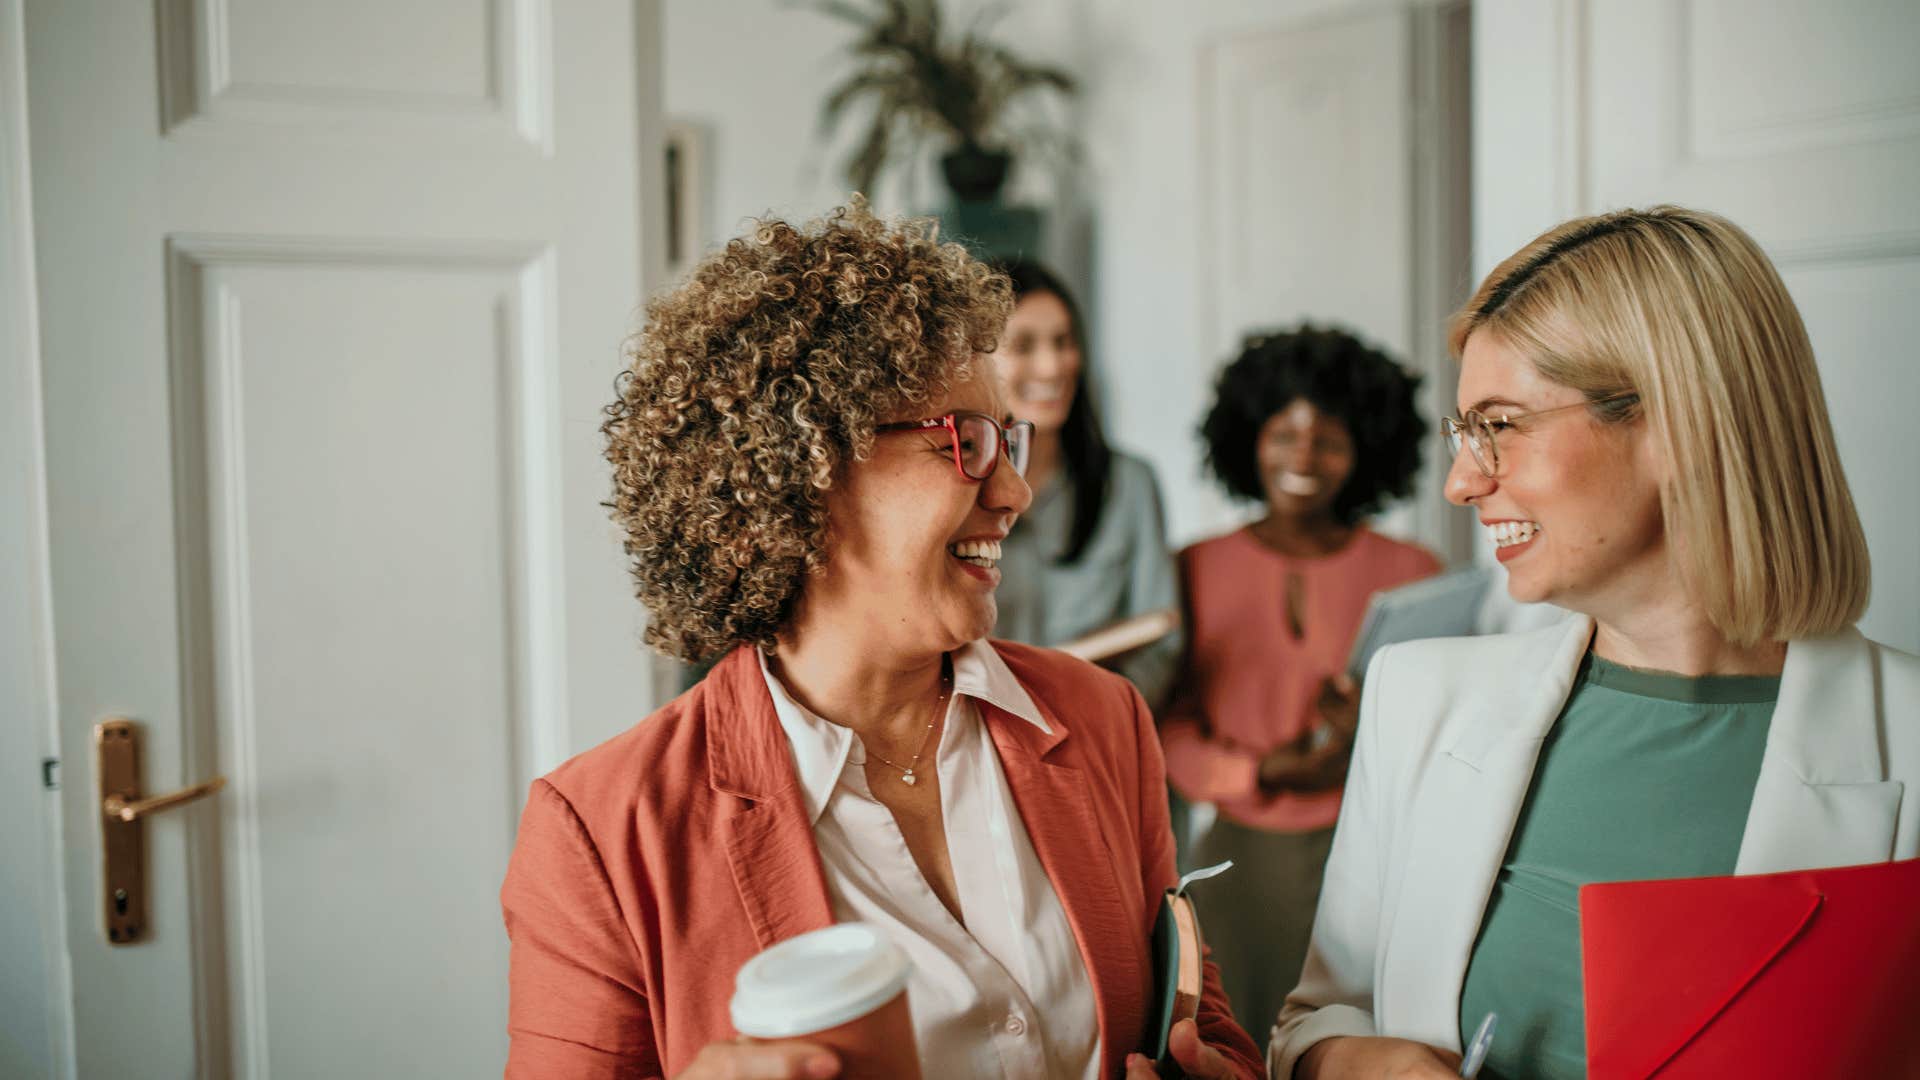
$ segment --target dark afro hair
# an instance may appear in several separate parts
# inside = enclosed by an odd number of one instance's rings
[[[1342,330],[1302,324],[1298,329],[1250,336],[1218,380],[1214,404],[1200,427],[1210,469],[1232,495],[1260,501],[1266,497],[1256,458],[1256,439],[1267,420],[1302,397],[1322,412],[1342,421],[1352,436],[1356,453],[1353,471],[1333,501],[1332,512],[1343,524],[1356,524],[1392,500],[1409,494],[1420,464],[1426,428],[1413,403],[1420,378],[1405,371],[1387,355]]]

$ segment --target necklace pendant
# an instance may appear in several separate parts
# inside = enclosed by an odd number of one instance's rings
[[[904,783],[911,786],[917,782],[916,778],[912,770],[908,770],[904,772],[902,779]]]

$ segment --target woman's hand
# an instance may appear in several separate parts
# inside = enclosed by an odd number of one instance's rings
[[[1180,1066],[1185,1076],[1194,1080],[1240,1080],[1226,1058],[1201,1040],[1196,1023],[1190,1019],[1176,1023],[1169,1034],[1169,1048],[1171,1055]],[[1129,1054],[1126,1063],[1126,1080],[1159,1080],[1153,1061],[1143,1054]]]
[[[1335,787],[1344,782],[1352,748],[1348,740],[1336,733],[1318,745],[1312,745],[1311,733],[1292,743],[1277,747],[1262,757],[1257,766],[1257,781],[1260,788],[1269,795],[1284,791],[1313,792]]]
[[[1360,683],[1351,676],[1341,673],[1323,679],[1314,704],[1322,723],[1318,729],[1308,731],[1291,743],[1276,747],[1262,756],[1256,768],[1259,787],[1270,795],[1284,791],[1315,792],[1344,784],[1359,719]]]
[[[1334,1037],[1315,1043],[1295,1064],[1293,1080],[1431,1080],[1450,1080],[1457,1077],[1461,1058],[1459,1054],[1410,1040],[1380,1037]]]
[[[674,1080],[828,1080],[841,1074],[840,1060],[829,1050],[817,1044],[804,1042],[754,1043],[743,1040],[708,1044]]]
[[[1323,723],[1344,741],[1351,743],[1358,726],[1361,692],[1360,681],[1344,672],[1323,679],[1316,701],[1316,707]]]

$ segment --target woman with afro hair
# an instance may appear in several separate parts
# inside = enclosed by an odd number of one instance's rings
[[[1359,688],[1344,667],[1371,594],[1435,574],[1441,563],[1425,548],[1381,536],[1364,522],[1387,501],[1410,493],[1427,429],[1413,407],[1418,379],[1344,330],[1303,326],[1295,330],[1250,338],[1219,379],[1215,401],[1202,426],[1210,469],[1231,495],[1263,502],[1266,514],[1245,528],[1187,547],[1179,556],[1189,643],[1180,683],[1163,716],[1162,733],[1172,786],[1188,800],[1215,804],[1218,818],[1190,855],[1195,866],[1235,859],[1242,904],[1220,903],[1208,909],[1207,932],[1238,1015],[1250,1032],[1268,1031],[1302,967],[1357,721]]]

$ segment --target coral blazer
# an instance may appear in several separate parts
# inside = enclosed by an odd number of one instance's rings
[[[762,948],[832,923],[831,903],[789,748],[751,646],[725,658],[703,682],[627,732],[573,759],[533,785],[501,895],[511,950],[508,1080],[620,1080],[677,1075],[707,1043],[736,1037],[727,1012],[736,971]],[[1117,1076],[1145,1040],[1151,983],[1150,933],[1162,893],[1177,880],[1162,759],[1149,709],[1126,680],[1058,652],[996,641],[992,643],[1053,728],[1051,735],[982,701],[980,711],[1033,844],[1070,922],[1093,987],[1106,1074]],[[1211,962],[1199,1018],[1202,1036],[1248,1078],[1265,1076],[1259,1052],[1235,1022]]]

